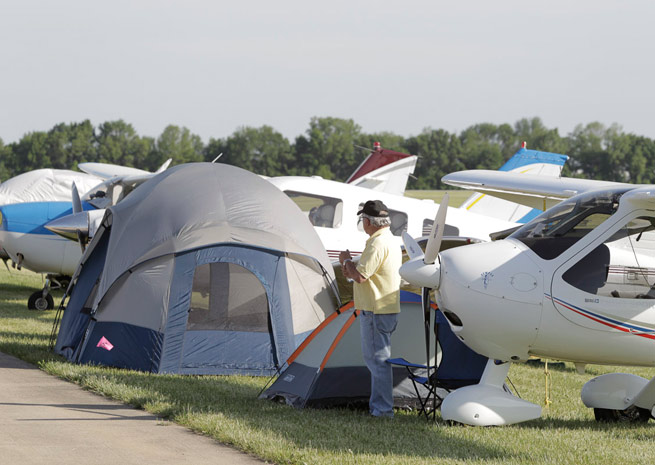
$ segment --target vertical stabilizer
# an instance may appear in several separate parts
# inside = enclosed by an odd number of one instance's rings
[[[569,157],[566,155],[527,149],[524,142],[522,148],[499,169],[499,171],[515,172],[552,177],[559,177],[562,169]],[[460,207],[469,211],[516,223],[526,223],[540,214],[541,210],[520,205],[512,202],[476,192],[469,197]]]
[[[398,195],[404,194],[409,176],[414,172],[417,160],[417,156],[385,149],[382,149],[379,142],[374,143],[374,149],[369,155],[358,167],[348,179],[346,183],[387,193]]]

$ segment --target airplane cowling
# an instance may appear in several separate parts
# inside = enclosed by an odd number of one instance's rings
[[[492,243],[475,244],[441,252],[441,280],[437,303],[448,318],[456,335],[475,351],[494,359],[519,361],[528,359],[530,346],[537,336],[543,304],[543,273],[535,263],[520,253],[521,249],[511,242],[506,240]]]

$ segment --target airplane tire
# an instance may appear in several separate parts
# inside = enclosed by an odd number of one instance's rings
[[[649,410],[633,406],[623,410],[614,410],[610,409],[594,408],[595,419],[600,422],[610,422],[633,423],[646,423],[651,417]]]
[[[46,310],[50,310],[54,308],[54,301],[53,297],[49,293],[43,298],[43,291],[40,290],[35,292],[29,297],[28,302],[28,309],[33,310],[38,310],[42,311]]]

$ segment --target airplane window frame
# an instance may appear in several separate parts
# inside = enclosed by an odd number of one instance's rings
[[[620,197],[633,187],[622,186],[613,189],[591,192],[578,195],[566,200],[546,211],[513,233],[508,237],[521,241],[542,259],[551,260],[558,257],[594,229],[614,215],[618,209]],[[593,225],[589,224],[591,217],[598,219],[603,216],[602,221],[595,221]]]
[[[648,216],[643,214],[631,215],[621,222],[621,226],[598,246],[577,260],[562,273],[562,280],[573,287],[589,294],[604,297],[627,299],[655,299],[655,258],[648,252],[655,249],[655,215]],[[643,246],[641,255],[634,249],[640,249],[634,245],[642,240],[644,233],[648,233],[645,240],[653,245],[649,248]],[[614,243],[615,253],[611,254],[609,246]],[[622,240],[624,244],[616,244]],[[652,257],[651,263],[646,262]]]
[[[343,218],[343,199],[304,192],[291,190],[285,190],[284,192],[307,216],[312,225],[316,227],[322,227],[330,229],[336,229],[341,227]],[[330,218],[321,218],[321,212],[329,213],[329,208],[333,208]],[[311,200],[315,201],[312,204]]]

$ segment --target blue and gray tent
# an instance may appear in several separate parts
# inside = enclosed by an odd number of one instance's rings
[[[304,338],[336,308],[338,301],[334,272],[323,246],[310,223],[293,201],[267,181],[247,171],[225,164],[196,163],[174,167],[147,181],[118,204],[108,209],[72,280],[55,347],[56,352],[75,362],[130,368],[156,373],[269,375],[289,357]]]

